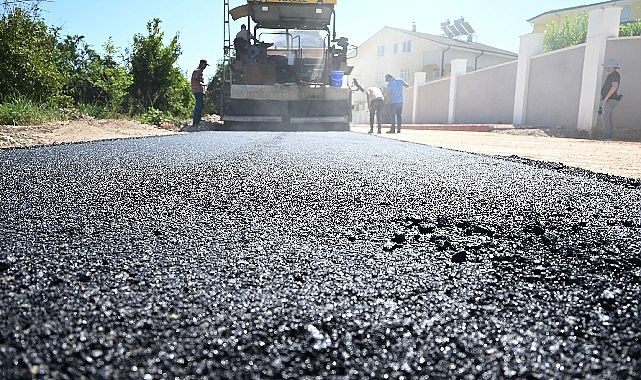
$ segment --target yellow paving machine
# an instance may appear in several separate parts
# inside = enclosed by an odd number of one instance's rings
[[[225,0],[225,65],[228,69],[222,79],[222,110],[223,130],[348,131],[351,118],[351,94],[349,88],[343,84],[343,77],[350,74],[352,68],[347,63],[348,52],[353,54],[346,37],[337,38],[335,26],[336,17],[335,10],[336,0],[246,0],[245,4],[229,10],[229,0]],[[244,26],[238,32],[232,31],[230,18],[235,21],[241,20]]]

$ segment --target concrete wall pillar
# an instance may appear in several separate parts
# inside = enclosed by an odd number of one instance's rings
[[[451,62],[451,72],[450,83],[449,100],[448,123],[452,125],[455,121],[455,116],[457,97],[457,85],[458,77],[466,73],[467,63],[467,59],[452,59]]]
[[[593,10],[589,12],[589,20],[586,43],[578,117],[577,124],[577,131],[585,133],[590,137],[597,122],[597,110],[600,99],[600,89],[603,78],[603,71],[600,65],[604,62],[608,38],[617,37],[619,32],[620,18],[622,7],[615,6]]]
[[[533,56],[543,53],[543,45],[544,37],[542,33],[533,33],[520,36],[520,44],[517,68],[515,96],[513,118],[513,124],[517,125],[521,125],[526,122],[527,100],[528,87],[530,72],[530,63]]]
[[[426,83],[427,73],[425,72],[416,72],[414,75],[413,95],[412,114],[412,123],[415,124],[417,123],[418,103],[418,89],[420,85]]]

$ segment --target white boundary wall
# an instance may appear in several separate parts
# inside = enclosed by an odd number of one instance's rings
[[[570,134],[587,137],[600,136],[601,124],[597,111],[599,104],[599,91],[604,78],[601,64],[605,59],[614,58],[621,64],[621,92],[625,96],[615,111],[615,138],[641,140],[641,81],[641,37],[612,37],[618,34],[620,7],[610,7],[591,11],[589,15],[588,37],[585,44],[542,54],[543,37],[539,34],[522,35],[519,60],[485,69],[468,73],[463,70],[452,70],[452,77],[420,84],[405,90],[404,123],[425,124],[460,124],[464,123],[501,124],[505,123],[520,126],[549,127],[560,127]],[[465,67],[465,60],[452,61],[452,67]],[[361,112],[362,122],[369,123],[366,110]]]

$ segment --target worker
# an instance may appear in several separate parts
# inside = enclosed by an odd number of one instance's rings
[[[395,126],[396,128],[396,133],[401,133],[402,114],[404,98],[403,93],[404,88],[409,87],[409,85],[404,79],[395,77],[390,74],[385,74],[385,80],[387,83],[387,90],[389,94],[389,98],[391,122],[391,129],[386,133],[395,133]]]
[[[197,68],[193,72],[191,78],[191,86],[195,99],[195,106],[193,114],[193,126],[196,126],[200,124],[202,112],[204,107],[204,95],[207,85],[204,80],[203,72],[209,65],[205,59],[201,59]]]
[[[381,133],[382,119],[382,111],[384,104],[384,98],[383,93],[380,88],[376,87],[368,87],[366,91],[367,99],[370,115],[370,127],[369,134],[373,133],[374,118],[376,114],[376,119],[378,126],[377,133],[380,134]]]
[[[245,24],[244,24],[242,25],[241,26],[241,30],[237,33],[236,38],[241,38],[248,42],[249,43],[252,39],[253,41],[253,37],[249,30],[247,30],[247,28]]]
[[[236,56],[244,63],[248,63],[251,61],[250,56],[250,49],[251,45],[250,41],[254,39],[252,35],[247,28],[245,24],[243,24],[240,31],[236,34],[236,38],[234,40],[234,47],[236,51]]]

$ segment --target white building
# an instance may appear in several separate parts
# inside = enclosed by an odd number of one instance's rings
[[[414,73],[425,72],[427,81],[450,76],[451,60],[456,59],[468,59],[467,72],[474,71],[507,62],[517,60],[518,54],[471,41],[452,38],[396,28],[384,27],[378,32],[358,47],[358,55],[349,62],[354,68],[348,80],[356,79],[364,87],[374,86],[385,88],[384,75],[387,73],[404,78],[410,85],[414,85]],[[365,96],[355,93],[353,102],[356,110],[365,108]]]

